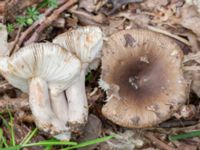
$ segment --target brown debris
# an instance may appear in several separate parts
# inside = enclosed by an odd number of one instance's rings
[[[3,113],[7,113],[9,109],[11,112],[15,112],[21,110],[25,110],[29,109],[29,105],[28,98],[14,98],[16,99],[12,98],[14,99],[0,99],[0,112]]]
[[[44,20],[42,21],[44,22],[40,23],[40,25],[35,31],[31,37],[25,42],[25,45],[38,41],[40,35],[45,28],[46,30],[46,26],[47,28],[55,19],[56,21],[56,17],[57,19],[61,13],[77,2],[77,0],[69,0],[57,9],[48,17]]]
[[[129,29],[148,29],[168,37],[179,45],[184,52],[184,58],[183,67],[188,86],[188,92],[191,88],[190,94],[196,97],[188,97],[187,104],[182,106],[170,119],[156,126],[157,128],[153,128],[153,132],[146,131],[142,129],[140,134],[139,147],[145,150],[166,149],[176,149],[181,150],[188,149],[195,150],[200,147],[200,138],[196,137],[170,143],[167,139],[167,135],[176,134],[187,131],[199,130],[200,126],[199,122],[200,106],[199,100],[200,96],[200,57],[199,53],[200,47],[200,12],[198,0],[116,0],[58,0],[58,8],[45,8],[40,11],[45,16],[37,20],[30,26],[20,28],[16,26],[16,16],[20,15],[24,16],[24,12],[27,7],[37,6],[42,0],[0,0],[0,21],[6,24],[13,24],[15,29],[13,33],[9,33],[9,48],[12,54],[16,52],[23,45],[38,41],[51,41],[52,38],[67,30],[81,26],[93,25],[101,27],[104,33],[105,42],[107,37],[122,30]],[[94,79],[87,81],[87,96],[89,103],[91,115],[89,119],[88,125],[85,130],[85,134],[80,135],[80,141],[84,140],[93,139],[113,132],[120,136],[105,143],[96,145],[91,147],[87,147],[84,149],[105,149],[109,150],[114,149],[128,149],[138,148],[135,144],[135,130],[128,130],[113,123],[105,119],[102,115],[101,108],[105,103],[106,93],[98,88],[98,82],[101,70],[93,72]],[[12,86],[1,78],[0,83],[0,112],[7,117],[7,107],[14,114],[17,133],[17,143],[29,132],[33,124],[33,117],[29,115],[30,111],[27,96],[22,97],[21,92],[12,87]],[[124,46],[128,48],[135,46],[135,40],[129,33],[124,35]],[[154,113],[158,118],[162,115],[157,111],[161,108],[157,103],[146,107],[148,111]],[[145,118],[137,115],[130,119],[133,125],[137,126]],[[114,98],[119,97],[119,86],[111,85],[112,89],[108,93],[113,92]],[[130,79],[130,82],[135,89],[139,88],[134,82],[138,80],[137,76]],[[141,57],[140,61],[146,64],[150,62],[149,57]],[[10,132],[3,126],[4,134],[9,138]],[[36,140],[47,139],[47,137],[43,135]],[[175,103],[170,103],[169,107],[174,109]],[[148,140],[141,138],[146,135]],[[39,149],[38,147],[29,149]],[[116,111],[110,112],[116,114]],[[26,125],[23,124],[25,121]]]
[[[199,41],[200,39],[200,14],[197,10],[195,6],[191,5],[192,6],[186,6],[181,9],[181,20],[180,22],[182,26],[190,30],[195,34],[197,35]]]
[[[150,132],[146,132],[148,133],[145,133],[145,136],[157,147],[164,150],[176,150],[176,149],[163,142],[154,136],[154,134]]]

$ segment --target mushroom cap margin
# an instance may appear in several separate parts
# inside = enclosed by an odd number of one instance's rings
[[[167,37],[147,30],[137,29],[126,30],[113,34],[106,43],[103,49],[102,66],[101,85],[103,89],[106,89],[108,102],[102,107],[102,112],[105,117],[119,125],[126,127],[134,128],[149,127],[157,124],[169,118],[172,114],[175,111],[186,101],[187,93],[187,86],[182,73],[182,59],[183,55],[182,52],[176,43]],[[137,81],[136,86],[134,82],[130,85],[129,75],[138,76],[137,78],[133,78],[133,81]],[[138,89],[136,88],[137,83],[139,85]],[[143,68],[148,71],[142,71]],[[128,86],[130,89],[126,92]],[[131,69],[135,67],[136,69]]]

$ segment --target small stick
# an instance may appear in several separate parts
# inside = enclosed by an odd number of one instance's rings
[[[191,44],[186,40],[182,38],[167,31],[151,26],[148,26],[148,29],[153,31],[156,32],[166,35],[179,41],[189,46],[191,46]]]
[[[75,10],[69,10],[69,12],[78,16],[82,16],[83,17],[91,20],[97,23],[103,23],[103,17],[99,15],[95,15],[97,16],[84,12],[85,11]]]
[[[185,71],[200,71],[200,66],[184,66],[183,69]]]
[[[151,140],[154,145],[161,149],[166,150],[175,150],[177,149],[173,148],[170,146],[166,144],[160,140],[156,138],[153,134],[154,133],[148,132],[144,135],[150,140]]]
[[[27,29],[23,32],[21,34],[18,40],[18,41],[13,47],[10,52],[10,56],[11,55],[19,49],[22,44],[29,34],[31,34],[40,23],[41,25],[41,21],[42,23],[46,18],[46,17],[52,13],[54,9],[52,8],[50,8],[46,10],[44,14],[44,17],[36,21]],[[67,1],[69,0],[60,0],[58,3],[59,6],[66,2]]]
[[[48,27],[53,21],[57,19],[60,14],[67,9],[77,2],[77,0],[70,0],[68,1],[60,7],[53,12],[49,17],[47,17],[35,31],[31,37],[25,42],[25,45],[32,43],[38,40],[40,35],[46,27]]]
[[[10,54],[11,53],[12,53],[15,47],[19,40],[22,29],[22,26],[20,26],[17,32],[17,34],[14,41],[13,41],[12,45],[10,49],[9,56]]]
[[[184,59],[183,63],[185,63],[192,60],[200,60],[200,52],[196,52],[198,53],[193,54],[195,53],[191,53],[185,56],[184,55]]]
[[[0,81],[0,92],[4,92],[5,91],[13,88],[12,84],[11,86],[7,81]]]

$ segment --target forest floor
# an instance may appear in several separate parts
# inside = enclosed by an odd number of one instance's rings
[[[56,36],[72,28],[76,28],[79,26],[85,26],[92,25],[100,27],[106,37],[121,30],[127,29],[140,28],[154,31],[169,37],[177,43],[183,51],[184,55],[184,60],[183,65],[185,68],[184,73],[186,78],[190,85],[190,92],[186,104],[179,109],[170,119],[152,128],[138,129],[129,129],[118,126],[105,118],[101,112],[101,108],[105,103],[106,95],[104,91],[99,87],[98,82],[101,72],[101,66],[96,70],[89,73],[86,77],[86,91],[89,104],[89,120],[82,134],[73,136],[72,141],[80,142],[94,139],[115,133],[115,137],[105,142],[86,147],[80,149],[91,150],[130,150],[134,149],[151,150],[157,149],[170,150],[195,150],[200,149],[200,68],[200,2],[197,0],[107,0],[28,0],[0,0],[0,22],[6,25],[9,33],[9,41],[10,54],[14,54],[19,48],[30,43],[37,42],[51,41]],[[15,141],[18,145],[30,131],[31,132],[35,127],[28,102],[28,95],[15,88],[11,85],[1,76],[0,85],[0,124],[1,130],[0,134],[6,141],[11,143],[13,137],[8,126],[13,126],[13,131],[15,134]],[[42,132],[38,131],[30,141],[35,142],[46,140],[52,137]],[[6,146],[0,136],[0,148]],[[44,147],[29,147],[23,149],[44,149]],[[180,140],[173,140],[174,135],[179,135]],[[48,149],[61,149],[58,145]],[[186,132],[186,137],[182,134]]]

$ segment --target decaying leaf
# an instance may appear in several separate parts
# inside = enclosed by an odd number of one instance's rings
[[[198,36],[198,40],[200,40],[200,29],[199,31],[200,27],[200,13],[198,13],[197,8],[195,6],[191,5],[190,6],[186,5],[186,6],[182,8],[181,13],[181,19],[180,24],[184,27],[190,30]]]
[[[200,1],[198,0],[185,0],[186,4],[193,5],[196,7],[197,7],[199,13],[200,11]]]
[[[125,5],[131,3],[136,3],[144,1],[142,0],[108,0],[108,2],[112,4],[112,10],[107,14],[110,15],[114,14],[116,10],[117,10],[123,5]]]
[[[108,146],[109,144],[110,149],[125,150],[133,150],[133,149],[142,147],[144,144],[144,143],[143,139],[137,136],[135,131],[131,130],[127,130],[123,133],[115,133],[117,134],[115,138],[116,139],[114,139],[107,141]]]
[[[146,0],[143,4],[142,2],[142,6],[146,8],[147,9],[152,10],[158,8],[162,6],[166,6],[169,2],[169,0]]]
[[[89,114],[88,123],[86,125],[86,127],[85,127],[83,135],[82,134],[79,140],[81,141],[85,141],[94,139],[99,137],[101,133],[102,128],[102,124],[99,118],[92,114],[90,116]],[[96,146],[97,145],[93,145],[85,148],[81,148],[80,150],[93,150]]]
[[[83,8],[89,12],[93,12],[95,10],[96,6],[95,6],[97,2],[97,0],[80,0],[79,3],[79,8]]]

